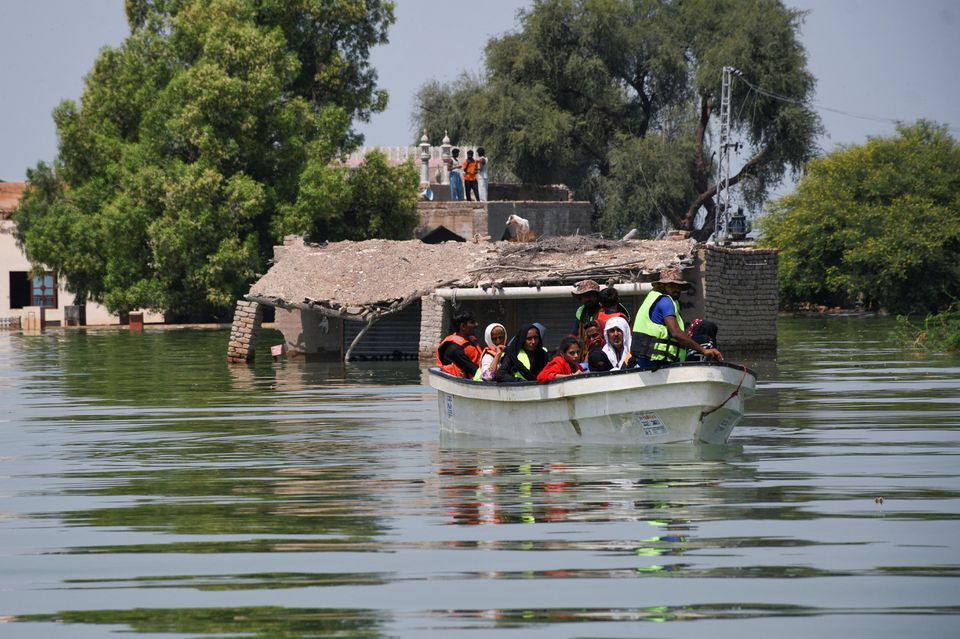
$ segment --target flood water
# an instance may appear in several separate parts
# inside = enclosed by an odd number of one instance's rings
[[[726,447],[546,448],[439,439],[436,395],[422,384],[417,363],[305,364],[270,361],[267,336],[254,367],[225,364],[226,331],[53,331],[36,336],[0,331],[0,636],[38,638],[137,637],[754,637],[947,637],[960,633],[960,356],[909,351],[895,340],[890,319],[781,319],[778,359],[747,362],[762,376],[746,417]]]

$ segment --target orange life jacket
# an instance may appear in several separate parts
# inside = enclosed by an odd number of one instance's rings
[[[454,362],[445,365],[441,360],[440,352],[445,343],[452,342],[461,346],[469,359],[479,367],[480,364],[482,352],[476,341],[469,340],[455,333],[444,338],[438,346],[436,357],[436,365],[443,371],[451,375],[464,378],[468,377],[467,373]]]
[[[630,319],[629,316],[621,311],[617,311],[612,313],[608,313],[601,308],[601,309],[596,318],[601,330],[601,335],[604,335],[605,325],[606,321],[614,317],[622,317],[629,323]]]

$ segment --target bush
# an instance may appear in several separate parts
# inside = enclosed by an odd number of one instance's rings
[[[925,350],[960,351],[960,308],[955,304],[948,310],[940,313],[927,315],[920,326],[913,324],[907,316],[897,316],[898,334],[915,347]]]
[[[885,307],[895,312],[910,313],[941,310],[960,295],[960,147],[944,127],[922,121],[910,126],[900,126],[895,137],[870,139],[866,145],[845,147],[811,163],[795,192],[775,202],[772,213],[761,221],[764,244],[780,249],[781,300],[788,305],[806,302],[833,305],[859,299],[868,307]]]

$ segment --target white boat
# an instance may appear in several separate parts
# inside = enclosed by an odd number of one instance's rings
[[[549,443],[594,443],[628,445],[662,444],[684,442],[725,443],[744,412],[744,401],[755,393],[756,374],[743,366],[717,362],[692,362],[666,365],[654,370],[635,369],[605,373],[590,373],[559,379],[546,384],[531,382],[505,383],[480,382],[453,377],[435,368],[429,370],[429,384],[437,390],[441,431],[500,439]]]

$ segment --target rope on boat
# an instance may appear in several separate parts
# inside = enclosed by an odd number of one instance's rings
[[[743,373],[737,387],[722,403],[707,411],[701,412],[699,419],[701,423],[704,418],[723,407],[729,401],[739,394],[740,389],[745,378],[748,370],[745,365],[741,365]]]

